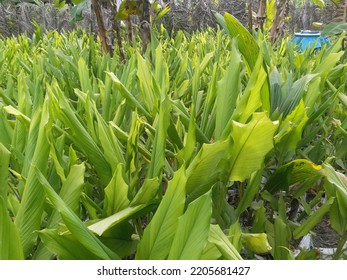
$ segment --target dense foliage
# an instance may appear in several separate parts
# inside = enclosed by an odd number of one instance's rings
[[[294,254],[296,241],[312,230],[328,214],[331,226],[340,238],[335,258],[342,258],[347,228],[347,181],[346,177],[347,111],[346,81],[347,77],[347,60],[339,37],[330,48],[312,54],[312,49],[299,54],[285,39],[276,50],[260,33],[256,41],[231,15],[217,16],[228,32],[211,30],[190,35],[178,31],[171,39],[164,29],[153,33],[152,40],[145,54],[141,55],[141,46],[126,46],[127,64],[121,64],[119,57],[101,53],[100,43],[82,32],[41,34],[39,28],[32,38],[21,36],[0,41],[0,259],[120,259],[125,258],[148,259],[252,259],[257,254],[266,254],[275,259],[318,258],[316,251],[303,251],[298,255]]]

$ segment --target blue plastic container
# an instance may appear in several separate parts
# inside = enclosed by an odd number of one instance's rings
[[[304,30],[299,33],[295,33],[295,34],[291,41],[291,44],[294,44],[299,47],[299,49],[302,53],[305,49],[309,48],[310,49],[314,46],[315,50],[319,49],[323,46],[322,45],[326,44],[330,47],[330,41],[327,37],[321,36],[321,32],[306,30]]]

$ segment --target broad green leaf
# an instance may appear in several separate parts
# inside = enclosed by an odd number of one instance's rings
[[[200,125],[203,132],[204,132],[208,139],[212,138],[213,131],[215,130],[215,115],[216,103],[215,101],[217,93],[217,84],[219,69],[220,67],[215,62],[212,72],[211,78],[208,87],[205,100],[201,119],[202,119]]]
[[[296,240],[297,239],[307,234],[311,230],[322,220],[324,216],[330,209],[332,204],[334,203],[335,199],[334,197],[331,197],[317,210],[311,213],[311,215],[298,227],[293,231],[293,236]]]
[[[192,96],[191,96],[193,104],[198,105],[198,96],[199,90],[201,83],[201,76],[203,73],[203,72],[207,66],[214,54],[215,53],[211,52],[207,54],[206,54],[202,61],[197,60],[197,64],[199,64],[199,66],[196,66],[196,70],[193,75],[192,80]],[[198,108],[199,107],[196,107],[196,111]]]
[[[141,210],[143,210],[147,205],[143,204],[139,204],[139,205],[131,207],[128,207],[118,212],[91,225],[87,228],[89,229],[93,232],[100,236],[101,236],[108,230],[122,223],[123,222],[135,217],[140,216]]]
[[[139,146],[139,139],[144,123],[140,118],[137,112],[133,112],[132,115],[132,121],[128,137],[126,137],[127,146],[126,153],[126,163],[125,168],[129,173],[132,176],[136,177],[139,172],[138,162],[139,154],[139,150],[142,150]],[[147,157],[150,158],[151,156],[149,152]],[[112,122],[110,125],[114,126],[113,125]]]
[[[191,108],[192,110],[189,125],[188,132],[185,136],[183,149],[178,152],[176,158],[177,156],[177,158],[181,164],[184,163],[189,166],[189,164],[194,153],[194,152],[196,145],[196,128],[195,109],[195,105],[193,104]]]
[[[335,171],[333,167],[327,164],[323,164],[323,168],[322,171],[325,175],[326,181],[328,182],[324,182],[324,188],[329,198],[330,197],[336,197],[336,199],[332,205],[329,212],[330,222],[332,227],[338,234],[343,235],[347,228],[347,177],[343,174]]]
[[[185,188],[186,180],[185,169],[183,165],[180,170],[176,172],[173,179],[169,183],[168,188],[154,216],[149,224],[146,228],[143,236],[137,250],[136,259],[152,259],[156,260],[165,259],[168,257],[175,232],[178,223],[178,219],[183,213],[185,202]]]
[[[284,155],[291,151],[295,149],[298,143],[302,138],[302,130],[308,119],[306,112],[305,105],[303,101],[301,100],[298,106],[281,122],[278,134],[274,138],[276,144],[276,148],[280,153],[280,155]]]
[[[222,254],[223,258],[227,260],[242,260],[242,258],[235,247],[233,245],[226,236],[218,225],[210,225],[210,228],[208,240],[211,243],[215,244],[216,246]]]
[[[235,211],[233,206],[231,206],[226,198],[227,193],[227,189],[225,185],[224,180],[222,180],[213,185],[212,190],[213,213],[212,216],[213,221],[217,224],[222,228],[228,228],[237,218],[235,215]],[[225,179],[227,178],[226,176]]]
[[[71,12],[70,19],[71,23],[75,23],[79,21],[83,20],[83,11],[86,10],[87,7],[91,5],[91,0],[75,0],[71,1],[74,2],[78,3],[76,4],[71,8]]]
[[[225,151],[228,151],[230,148],[230,144],[229,139],[225,141],[219,141],[212,144],[204,144],[199,152],[192,161],[187,170],[187,182],[186,189],[188,197],[187,200],[189,202],[195,199],[209,190],[216,182],[224,177],[226,172],[225,167],[221,165],[222,161],[226,156]]]
[[[244,123],[248,122],[253,113],[262,106],[262,89],[264,84],[267,80],[267,74],[263,67],[263,56],[261,53],[258,57],[257,61],[250,77],[246,87],[243,93],[239,98],[237,105],[233,113],[232,120]],[[226,128],[225,133],[229,134],[231,132]],[[228,128],[230,127],[228,124]]]
[[[93,164],[96,171],[100,177],[104,185],[107,185],[112,176],[111,168],[102,151],[95,141],[94,141],[89,132],[77,116],[75,110],[71,106],[67,99],[63,94],[57,83],[53,83],[52,87],[48,87],[48,92],[52,100],[52,110],[55,116],[63,122],[66,127],[70,129],[69,137],[71,137],[75,145],[84,153],[85,153]]]
[[[309,74],[297,80],[292,86],[290,90],[287,94],[285,100],[284,100],[279,108],[279,112],[283,114],[284,118],[285,117],[291,113],[299,104],[307,88],[307,85],[318,75],[316,74]]]
[[[2,104],[0,102],[0,132],[1,130],[0,137],[0,142],[5,146],[8,148],[9,148],[11,141],[12,143],[13,130],[9,124],[7,120],[6,116],[3,110]]]
[[[273,194],[280,190],[288,190],[289,187],[295,183],[307,181],[308,182],[314,183],[323,176],[321,170],[323,166],[316,165],[310,161],[301,159],[299,160],[295,160],[288,163],[284,165],[277,169],[273,175],[269,178],[265,186],[265,190],[266,190]]]
[[[62,234],[56,229],[45,229],[39,231],[39,236],[43,243],[48,249],[51,253],[59,257],[60,260],[96,260],[101,258],[95,255],[89,250],[85,247],[71,234]]]
[[[159,181],[157,177],[150,179],[145,179],[145,180],[142,186],[133,199],[130,204],[130,206],[135,206],[143,204],[149,204],[153,202],[157,196],[159,189],[160,186]]]
[[[229,34],[229,31],[225,20],[223,16],[223,15],[220,14],[220,13],[216,13],[214,14],[218,23],[219,23],[226,33],[227,34]]]
[[[336,199],[332,205],[329,212],[329,218],[331,226],[341,237],[347,230],[347,204],[346,199],[340,192],[336,191],[335,195]]]
[[[345,22],[332,22],[328,24],[327,24],[323,29],[321,33],[322,36],[331,36],[343,33],[343,32],[347,32],[347,23]]]
[[[278,122],[273,122],[263,113],[255,113],[251,121],[247,124],[243,124],[233,121],[232,126],[232,133],[233,145],[231,150],[230,181],[243,181],[251,176],[252,173],[260,169],[266,155],[273,147],[273,136],[278,125]]]
[[[208,242],[208,243],[204,249],[202,255],[200,259],[203,260],[217,260],[221,258],[222,256],[221,252],[220,251],[214,243]]]
[[[84,224],[79,218],[66,204],[59,195],[55,192],[46,179],[38,169],[34,169],[39,181],[42,185],[45,192],[48,198],[56,210],[60,213],[63,220],[69,230],[74,237],[93,254],[102,259],[119,259],[119,256],[108,248],[98,239],[93,234]]]
[[[259,191],[261,184],[262,175],[263,171],[263,168],[262,168],[252,174],[249,182],[237,206],[235,216],[239,217],[242,212],[246,210],[250,206],[256,195]]]
[[[153,144],[153,148],[150,165],[149,166],[148,174],[147,178],[152,178],[156,177],[161,178],[163,168],[165,164],[165,149],[167,132],[170,122],[170,117],[169,113],[170,109],[170,101],[166,98],[161,104],[158,118],[158,124],[156,128],[156,132]]]
[[[161,10],[154,19],[153,24],[154,25],[156,25],[162,17],[163,18],[168,12],[169,14],[170,8],[169,6],[164,7],[166,8],[161,9]]]
[[[183,101],[175,100],[177,101],[172,101],[172,106],[173,110],[179,114],[181,119],[180,119],[182,123],[186,128],[188,131],[189,127],[190,119],[190,115],[188,114],[188,110],[187,110],[182,102]],[[196,127],[196,139],[199,143],[203,144],[205,143],[209,143],[210,141],[206,136],[197,125]]]
[[[109,164],[112,168],[112,170],[115,170],[117,164],[120,163],[125,163],[125,162],[122,149],[119,141],[115,136],[112,131],[111,125],[106,123],[105,121],[97,110],[94,102],[94,112],[96,116],[97,120],[97,130],[99,134],[98,137],[106,158]]]
[[[278,113],[277,111],[279,107],[281,104],[283,96],[281,87],[282,83],[282,80],[279,72],[276,66],[272,71],[269,75],[270,85],[270,97],[271,109],[270,107],[271,117],[273,118],[277,117],[276,113]]]
[[[90,77],[89,70],[85,60],[82,58],[81,57],[78,61],[78,69],[79,79],[81,86],[81,91],[87,94],[88,96],[92,96],[93,91],[92,80]]]
[[[79,165],[73,165],[67,177],[60,190],[59,195],[64,202],[74,213],[78,214],[80,205],[80,200],[84,183],[85,167],[84,163]],[[61,220],[61,218],[58,211],[53,211],[49,223],[49,227],[55,228]]]
[[[15,108],[13,106],[9,105],[2,108],[7,112],[7,113],[12,115],[17,117],[16,118],[16,119],[22,122],[27,126],[29,126],[31,119]]]
[[[279,217],[276,217],[274,223],[274,234],[275,232],[274,238],[275,242],[274,249],[274,259],[277,260],[288,260],[289,252],[288,253],[289,247],[289,242],[286,232],[287,234],[287,229],[288,225]]]
[[[233,16],[229,13],[225,13],[224,18],[228,29],[231,36],[238,38],[239,49],[246,61],[251,73],[252,72],[257,60],[259,52],[259,47],[256,41],[246,28]]]
[[[304,97],[303,102],[306,108],[307,113],[308,115],[312,115],[316,109],[315,106],[316,103],[319,99],[321,95],[320,89],[321,83],[322,81],[320,77],[318,77],[315,79],[309,84],[307,93]]]
[[[123,177],[124,168],[122,164],[118,164],[113,176],[109,184],[105,189],[105,196],[104,209],[106,216],[110,216],[124,209],[129,206],[130,202],[128,198],[129,188]]]
[[[0,159],[1,157],[0,164],[0,195],[4,200],[5,206],[6,204],[6,200],[8,192],[8,185],[9,167],[9,163],[11,154],[1,142],[0,143]]]
[[[140,89],[142,100],[142,104],[146,106],[147,111],[152,112],[153,112],[154,108],[158,109],[157,108],[156,103],[157,105],[157,100],[159,100],[160,96],[156,95],[152,82],[152,70],[150,69],[150,65],[138,52],[137,55],[137,59],[138,63],[137,76],[139,80]]]
[[[117,253],[121,258],[125,258],[135,253],[138,245],[139,241],[134,231],[134,226],[129,222],[124,222],[118,226],[109,230],[109,231],[105,232],[104,236],[98,237],[102,242],[113,251]]]
[[[325,175],[327,180],[336,187],[344,198],[347,199],[347,177],[341,173],[338,172],[334,170],[334,169],[331,165],[327,164],[324,163],[322,173]]]
[[[319,74],[323,76],[327,76],[336,65],[339,61],[344,53],[344,52],[341,51],[337,53],[331,53],[315,68],[313,72]]]
[[[4,198],[0,196],[0,260],[23,260],[24,258],[22,246],[18,230],[16,226],[13,223],[10,217],[9,217],[5,202],[4,203]]]
[[[204,248],[207,244],[210,226],[210,220],[212,212],[212,205],[211,192],[208,192],[190,203],[185,213],[179,219],[177,227],[168,258],[172,260],[195,260],[200,259]]]
[[[71,168],[69,173],[60,190],[59,195],[69,208],[71,208],[78,215],[80,204],[80,200],[84,183],[85,167],[84,163],[79,165],[73,165]],[[38,260],[52,259],[52,252],[55,253],[55,251],[49,251],[47,247],[40,243],[34,254],[33,259]],[[52,228],[56,229],[62,221],[61,216],[57,210],[53,210],[48,221],[47,228]]]
[[[65,182],[66,180],[65,169],[66,171],[67,167],[63,159],[62,152],[62,146],[64,143],[58,146],[59,142],[61,143],[65,141],[65,135],[63,135],[58,139],[63,141],[56,141],[55,140],[56,138],[51,135],[49,136],[50,146],[50,157],[52,158],[54,165],[55,170],[57,174],[60,178],[61,182]]]
[[[267,220],[266,215],[266,210],[264,206],[264,202],[262,199],[261,201],[253,204],[252,207],[255,213],[252,228],[252,232],[254,233],[265,232]]]
[[[237,47],[235,42],[233,46],[229,65],[224,76],[217,84],[217,88],[216,105],[218,109],[216,112],[216,118],[215,139],[219,140],[231,117],[236,106],[236,102],[240,92],[241,84],[241,79],[240,75],[241,67],[241,58],[238,52]]]
[[[149,119],[151,119],[151,115],[145,108],[136,98],[133,94],[129,92],[129,91],[123,84],[116,76],[114,73],[108,72],[107,73],[114,83],[119,91],[127,101],[130,104],[128,105],[134,109],[137,108],[139,112],[143,114]]]
[[[258,254],[263,254],[268,252],[272,249],[267,239],[267,234],[263,233],[243,233],[242,236],[242,243],[245,248],[249,251]]]
[[[146,179],[144,183],[136,195],[127,208],[125,208],[118,212],[110,216],[99,221],[88,227],[92,231],[100,236],[101,236],[108,230],[116,226],[125,221],[127,221],[133,218],[141,216],[145,210],[147,208],[151,209],[156,202],[157,195],[159,190],[158,178],[153,179]]]
[[[29,133],[33,135],[37,135],[37,139],[33,138],[31,143],[34,147],[34,152],[25,185],[19,210],[15,219],[15,223],[19,231],[23,247],[24,256],[27,256],[31,251],[37,240],[37,232],[40,228],[42,220],[43,208],[45,194],[37,177],[35,170],[35,167],[42,172],[45,173],[47,169],[47,164],[49,152],[49,143],[46,135],[50,128],[49,117],[47,105],[47,97],[43,109],[36,111],[36,116],[31,124],[30,131]]]
[[[160,44],[159,44],[156,50],[155,63],[155,80],[160,88],[160,92],[161,96],[160,101],[164,101],[165,98],[169,88],[170,84],[169,68],[163,53],[162,45]]]

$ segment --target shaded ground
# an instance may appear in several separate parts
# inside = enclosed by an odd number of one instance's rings
[[[314,232],[317,234],[312,236],[313,242],[314,247],[321,248],[336,248],[338,244],[339,240],[339,236],[331,227],[329,222],[328,217],[324,217],[324,219],[314,228]]]

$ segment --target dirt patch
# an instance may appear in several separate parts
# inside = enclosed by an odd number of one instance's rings
[[[331,227],[328,217],[324,217],[324,218],[314,229],[314,233],[316,233],[312,236],[313,242],[314,247],[319,248],[336,248],[338,244],[340,238],[339,236]]]

